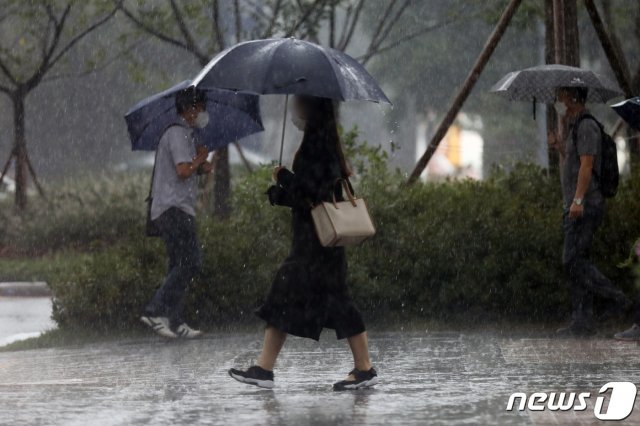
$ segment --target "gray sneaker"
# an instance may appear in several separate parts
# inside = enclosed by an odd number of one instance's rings
[[[633,324],[630,328],[624,331],[615,334],[614,337],[615,339],[623,341],[640,341],[640,326],[637,324]]]
[[[203,333],[199,330],[195,330],[190,327],[185,323],[180,324],[175,330],[175,334],[176,333],[178,337],[186,339],[194,339],[200,337]]]
[[[172,331],[170,327],[168,318],[164,317],[155,317],[143,315],[140,319],[143,323],[151,328],[155,332],[159,335],[168,338],[177,338],[178,336]]]

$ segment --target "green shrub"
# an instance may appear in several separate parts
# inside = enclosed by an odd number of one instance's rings
[[[51,185],[47,187],[47,201],[38,198],[33,200],[29,209],[20,215],[16,215],[11,207],[1,209],[0,220],[4,225],[0,234],[0,247],[4,246],[14,254],[29,255],[40,255],[64,249],[95,249],[109,245],[119,240],[133,237],[144,223],[145,201],[148,189],[148,176],[139,174],[110,177],[86,178],[79,181],[70,181],[57,186]]]
[[[377,320],[436,319],[460,319],[477,322],[498,319],[526,321],[555,321],[565,316],[569,310],[568,293],[561,265],[562,240],[560,191],[558,182],[536,166],[518,165],[508,173],[496,169],[486,181],[452,181],[404,186],[402,176],[387,169],[385,155],[378,149],[356,142],[355,133],[346,133],[347,151],[359,176],[353,179],[357,194],[366,198],[378,230],[376,237],[360,247],[348,249],[349,265],[349,282],[354,298],[366,316]],[[263,168],[234,182],[232,218],[224,221],[209,217],[199,217],[199,236],[204,256],[204,267],[201,276],[193,283],[188,304],[190,321],[205,325],[250,320],[269,287],[279,264],[287,255],[290,242],[290,215],[287,209],[269,206],[264,192],[270,183],[270,167]],[[98,220],[77,217],[67,225],[72,227],[84,219],[97,228],[84,231],[92,237],[73,232],[82,242],[112,237],[118,241],[108,246],[98,245],[83,262],[56,274],[51,284],[55,295],[54,317],[62,327],[127,327],[134,322],[166,272],[166,261],[161,240],[142,238],[143,212],[139,209],[111,210],[123,217]],[[629,270],[615,267],[628,256],[629,247],[640,232],[639,194],[637,175],[623,184],[617,197],[609,203],[609,214],[597,236],[593,254],[597,265],[630,294],[634,291],[633,277]],[[61,226],[49,239],[68,242],[59,236],[66,229]],[[103,202],[108,206],[120,197],[107,193]],[[99,227],[105,222],[111,223],[106,230]]]

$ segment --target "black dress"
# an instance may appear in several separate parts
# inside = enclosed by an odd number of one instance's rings
[[[340,162],[337,156],[322,140],[306,135],[293,163],[293,173],[283,168],[278,175],[278,185],[270,188],[268,192],[270,201],[275,204],[291,207],[292,211],[293,240],[290,253],[279,269],[264,303],[256,312],[258,316],[277,329],[289,334],[318,340],[323,327],[335,329],[338,340],[353,336],[366,331],[361,315],[350,298],[346,282],[347,264],[344,247],[325,248],[321,246],[316,235],[310,212],[312,202],[332,201],[334,192],[337,199],[342,201],[342,188],[335,183],[341,176]]]

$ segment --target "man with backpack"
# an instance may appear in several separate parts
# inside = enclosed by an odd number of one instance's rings
[[[554,107],[561,117],[566,134],[564,140],[553,133],[549,133],[549,145],[560,152],[562,168],[563,218],[564,241],[563,254],[563,265],[569,279],[572,305],[571,323],[557,331],[559,335],[572,336],[588,336],[596,333],[593,315],[593,297],[597,295],[617,302],[624,311],[633,304],[620,290],[591,263],[589,254],[595,232],[602,222],[605,211],[605,197],[613,196],[616,192],[618,175],[617,162],[613,141],[603,130],[602,126],[588,111],[585,106],[589,90],[584,87],[564,87],[556,89],[556,100]]]

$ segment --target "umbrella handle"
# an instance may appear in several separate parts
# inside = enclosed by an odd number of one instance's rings
[[[287,118],[288,102],[288,93],[285,98],[284,116],[283,121],[282,127],[281,144],[279,158],[279,166],[282,166],[283,151],[285,135],[286,122]]]

